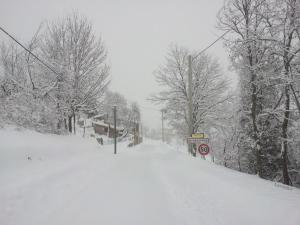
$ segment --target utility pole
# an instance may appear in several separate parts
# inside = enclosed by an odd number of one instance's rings
[[[164,144],[164,138],[165,140],[164,135],[164,111],[162,108],[161,112],[161,116],[162,126],[162,141]]]
[[[133,133],[134,134],[133,137],[133,145],[135,146],[137,142],[136,139],[136,122],[132,123],[134,124]]]
[[[189,117],[188,119],[189,137],[192,137],[193,131],[193,125],[192,120],[193,122],[192,113],[192,58],[190,54],[188,57],[188,113]],[[188,144],[188,152],[192,154],[192,145],[190,144]]]
[[[85,139],[85,135],[86,125],[86,119],[84,119],[84,123],[83,130],[84,128],[83,132],[83,136]]]
[[[116,122],[116,106],[113,106],[114,120],[114,154],[118,153],[117,152],[117,137]]]
[[[74,134],[76,134],[76,126],[75,128],[76,124],[75,111],[73,117],[73,122]]]
[[[143,135],[143,129],[142,122],[140,122],[140,134],[141,140],[139,141],[143,142],[144,141],[143,138],[144,140]]]

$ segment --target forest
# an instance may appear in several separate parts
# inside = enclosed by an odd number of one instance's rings
[[[162,91],[152,96],[151,100],[165,107],[165,115],[171,126],[181,138],[186,138],[188,131],[188,58],[190,54],[193,60],[192,75],[192,127],[193,133],[204,132],[210,137],[215,162],[236,170],[251,174],[257,174],[259,177],[274,181],[278,181],[288,185],[300,186],[300,92],[300,2],[295,0],[272,0],[268,1],[254,0],[233,0],[227,2],[220,11],[217,18],[217,27],[225,33],[222,37],[226,49],[230,58],[232,70],[238,74],[238,84],[236,89],[232,88],[216,57],[205,53],[199,53],[177,45],[171,46],[164,63],[155,72],[157,83],[162,86]]]

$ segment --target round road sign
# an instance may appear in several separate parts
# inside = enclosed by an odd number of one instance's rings
[[[204,156],[208,154],[210,149],[208,145],[206,144],[200,144],[198,148],[198,152],[202,155],[204,155]]]

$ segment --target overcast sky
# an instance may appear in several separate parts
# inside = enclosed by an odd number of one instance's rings
[[[71,12],[75,11],[85,16],[92,22],[96,35],[101,35],[108,49],[109,55],[108,59],[111,66],[111,89],[119,92],[131,101],[137,101],[141,107],[143,123],[151,127],[160,127],[160,113],[152,108],[160,109],[146,100],[150,94],[160,90],[154,79],[153,72],[159,65],[164,63],[164,58],[169,47],[173,43],[187,47],[192,50],[200,50],[208,45],[222,33],[216,29],[216,16],[223,4],[223,0],[107,0],[0,0],[0,24],[22,42],[28,41],[42,21],[52,20]],[[227,53],[226,53],[221,42],[212,47],[208,52],[218,57],[225,73],[235,80],[234,75],[227,71],[228,65]],[[8,38],[0,33],[0,41]]]

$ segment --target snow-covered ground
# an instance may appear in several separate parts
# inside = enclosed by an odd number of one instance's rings
[[[126,143],[122,143],[118,148],[118,155],[113,155],[113,146],[100,147],[97,143],[77,137],[67,136],[44,135],[27,131],[20,132],[0,129],[0,225],[7,225],[110,225],[204,225],[300,225],[300,189],[290,188],[218,166],[198,158],[193,158],[175,148],[153,141],[147,141],[141,145],[133,148],[126,148]]]

